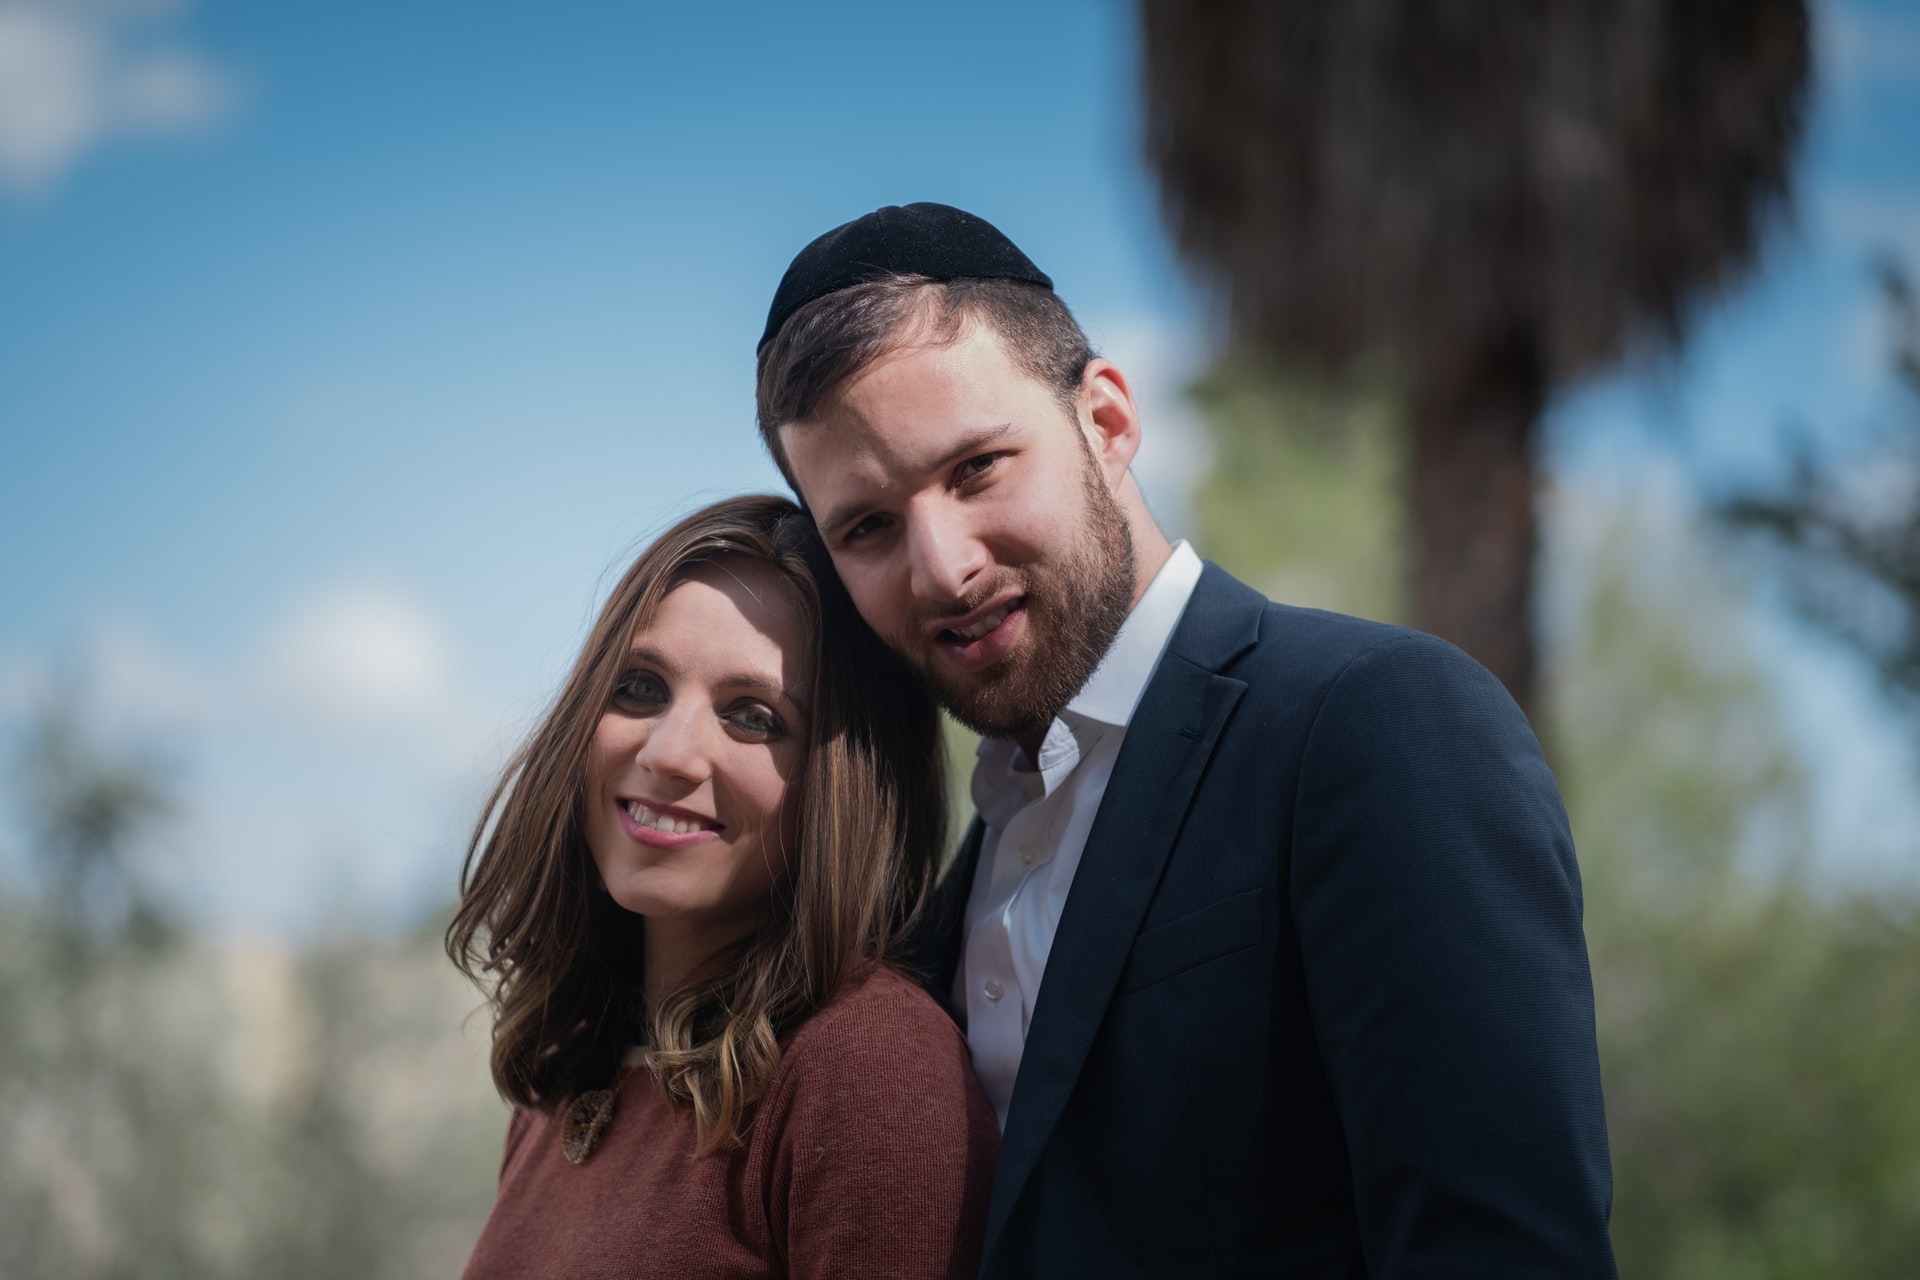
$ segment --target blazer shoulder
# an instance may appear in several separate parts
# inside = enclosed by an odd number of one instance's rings
[[[1445,663],[1478,666],[1468,655],[1443,639],[1401,626],[1323,610],[1274,602],[1208,561],[1181,628],[1203,637],[1231,631],[1242,640],[1222,673],[1240,675],[1280,666],[1296,680],[1333,680],[1353,665],[1368,666],[1370,660],[1391,660],[1396,653],[1420,654]]]

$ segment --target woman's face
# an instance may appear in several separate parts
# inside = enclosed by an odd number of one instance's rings
[[[787,802],[803,761],[806,740],[808,637],[788,587],[771,569],[747,561],[695,565],[666,593],[651,624],[633,635],[625,671],[596,731],[588,753],[586,836],[603,885],[624,909],[724,945],[760,921],[773,888],[786,874],[795,807]]]

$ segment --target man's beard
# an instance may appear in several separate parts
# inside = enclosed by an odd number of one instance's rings
[[[963,724],[986,737],[1015,738],[1042,734],[1085,684],[1101,662],[1130,611],[1134,587],[1134,553],[1128,524],[1090,456],[1083,470],[1083,511],[1076,544],[1052,563],[1014,571],[983,585],[953,612],[969,611],[1000,593],[1012,580],[1025,596],[1025,631],[1015,652],[988,669],[965,676],[947,669],[921,638],[906,655],[943,706]],[[917,638],[927,635],[924,626],[916,625]]]

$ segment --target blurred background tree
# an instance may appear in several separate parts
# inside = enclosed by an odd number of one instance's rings
[[[1920,307],[1908,269],[1891,256],[1880,264],[1879,276],[1892,342],[1892,365],[1902,399],[1895,418],[1867,445],[1839,458],[1820,455],[1804,444],[1786,481],[1772,490],[1751,490],[1723,500],[1718,513],[1731,528],[1758,541],[1764,568],[1781,582],[1791,603],[1816,626],[1842,640],[1868,661],[1888,695],[1911,714],[1920,708]]]
[[[1808,81],[1808,19],[1801,0],[1698,0],[1661,4],[1564,3],[1489,11],[1472,3],[1326,0],[1281,5],[1250,0],[1201,5],[1141,0],[1146,149],[1177,248],[1222,301],[1237,344],[1280,363],[1384,378],[1404,399],[1411,444],[1402,477],[1410,615],[1415,625],[1456,641],[1491,669],[1530,713],[1534,708],[1535,434],[1554,390],[1635,348],[1675,345],[1696,305],[1753,263],[1771,216],[1783,207]]]
[[[1663,1280],[1799,1280],[1920,1275],[1920,1101],[1906,1068],[1920,1053],[1920,903],[1893,888],[1824,885],[1810,875],[1812,838],[1807,787],[1744,627],[1738,586],[1715,566],[1712,532],[1683,514],[1624,503],[1615,511],[1587,512],[1586,546],[1570,548],[1558,570],[1585,584],[1547,677],[1561,745],[1558,769],[1580,845],[1616,1194],[1612,1222],[1621,1275]]]
[[[1612,1224],[1621,1275],[1651,1280],[1893,1280],[1920,1274],[1920,1097],[1909,1078],[1920,1055],[1920,903],[1898,890],[1825,888],[1813,879],[1809,790],[1752,647],[1743,584],[1717,564],[1714,531],[1689,513],[1682,496],[1548,490],[1554,535],[1542,565],[1551,592],[1541,698],[1560,735],[1556,767],[1579,844],[1616,1193]],[[1215,443],[1215,461],[1196,489],[1199,549],[1248,581],[1294,586],[1301,602],[1403,617],[1405,604],[1380,593],[1398,583],[1395,483],[1407,444],[1379,403],[1242,367],[1212,373],[1194,393]]]
[[[26,811],[33,833],[33,865],[50,911],[49,924],[74,962],[85,962],[92,944],[135,939],[160,946],[172,932],[135,856],[141,838],[166,820],[172,809],[161,762],[138,753],[105,749],[82,722],[80,681],[69,678],[62,687],[45,695],[29,720],[25,746],[18,764]]]
[[[74,587],[199,646],[186,675],[228,665],[209,702],[271,697],[225,722],[227,784],[188,804],[178,773],[100,727],[80,679],[26,715],[16,783],[24,844],[0,859],[0,1277],[455,1275],[489,1206],[505,1111],[489,1089],[480,998],[446,966],[430,919],[244,937],[187,924],[186,908],[249,877],[296,886],[292,804],[349,812],[396,766],[400,790],[444,777],[388,746],[486,739],[477,654],[381,610],[287,611],[302,693],[367,718],[354,730],[252,682],[244,639],[268,596],[353,564],[444,587],[427,601],[473,635],[577,604],[542,588],[653,521],[690,485],[759,485],[738,436],[683,454],[688,424],[736,420],[738,334],[797,238],[865,206],[921,194],[979,206],[1078,272],[1128,270],[1112,209],[1089,210],[1088,119],[1124,107],[1058,50],[1113,19],[1105,6],[1029,15],[1028,63],[1003,62],[997,16],[927,19],[942,48],[907,65],[814,14],[587,16],[530,25],[426,7],[370,45],[328,9],[207,7],[213,63],[242,52],[261,68],[257,107],[193,160],[87,164],[87,181],[17,221],[15,363],[0,363],[15,540],[37,564],[0,666],[1,733],[14,734],[20,659],[79,613],[34,598]],[[1147,149],[1180,250],[1224,304],[1230,348],[1195,388],[1214,456],[1188,503],[1200,548],[1277,598],[1418,624],[1460,638],[1559,730],[1555,757],[1581,849],[1617,1191],[1614,1226],[1623,1276],[1670,1280],[1920,1275],[1920,915],[1912,885],[1817,877],[1810,755],[1783,727],[1781,659],[1752,645],[1752,593],[1678,495],[1625,498],[1534,475],[1539,414],[1568,383],[1636,350],[1671,348],[1700,304],[1747,269],[1785,198],[1808,92],[1807,12],[1788,0],[1482,10],[1456,3],[1140,4]],[[1768,582],[1910,689],[1915,456],[1898,433],[1843,459],[1817,448],[1783,484],[1727,503]],[[1813,7],[1831,44],[1890,67],[1912,27],[1859,7]],[[176,877],[162,846],[197,820],[200,834],[258,842],[258,863],[228,856]],[[579,462],[640,449],[665,478],[581,493]],[[875,71],[796,105],[789,69],[825,51]],[[8,28],[91,38],[120,8],[54,3]],[[361,822],[359,875],[438,838]],[[997,89],[978,114],[920,92],[931,68]],[[489,659],[515,691],[553,634],[537,626]],[[1912,296],[1891,275],[1887,295],[1915,391]],[[236,799],[257,753],[294,784]],[[1122,286],[1084,304],[1096,329],[1143,295]],[[326,732],[367,771],[289,749]],[[1881,92],[1863,112],[1902,127],[1904,99]],[[965,814],[971,753],[958,734],[953,783]],[[1883,196],[1911,170],[1870,159]],[[775,117],[827,147],[794,149]],[[500,80],[567,91],[501,95]],[[724,73],[685,50],[726,49]],[[320,428],[275,406],[306,401]]]
[[[166,767],[99,729],[82,676],[49,691],[31,717],[12,774],[29,818],[28,882],[0,891],[0,1235],[0,1276],[28,1278],[410,1277],[457,1274],[487,1208],[505,1112],[487,1085],[483,1037],[462,1030],[478,996],[444,964],[435,927],[398,937],[354,937],[308,946],[196,936],[173,923],[155,891],[157,837],[174,808]]]
[[[1920,906],[1909,883],[1834,884],[1817,878],[1810,788],[1753,645],[1753,593],[1777,581],[1806,616],[1855,645],[1891,687],[1913,695],[1920,670],[1920,426],[1839,464],[1811,456],[1776,490],[1738,495],[1716,513],[1769,548],[1761,579],[1733,577],[1714,526],[1684,495],[1541,487],[1534,460],[1538,422],[1555,390],[1625,354],[1676,348],[1697,305],[1752,265],[1770,217],[1782,211],[1808,83],[1807,16],[1799,3],[1553,6],[1490,23],[1466,5],[1181,5],[1143,0],[1147,149],[1180,250],[1225,304],[1230,350],[1192,389],[1214,452],[1191,501],[1201,551],[1280,599],[1410,623],[1460,641],[1556,730],[1555,761],[1580,848],[1616,1189],[1613,1230],[1622,1275],[1663,1280],[1920,1275],[1920,1096],[1907,1081],[1920,1052]],[[1920,391],[1913,299],[1902,275],[1885,275],[1905,385]],[[1536,490],[1551,518],[1549,547],[1538,555]]]

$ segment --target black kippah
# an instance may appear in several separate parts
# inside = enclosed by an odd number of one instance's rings
[[[1051,290],[1052,282],[1001,231],[977,216],[943,204],[923,202],[902,206],[887,206],[835,228],[814,240],[796,256],[779,283],[757,351],[765,347],[793,313],[815,299],[855,284],[892,275],[918,275],[942,280],[960,277],[1003,278],[1031,282]]]

